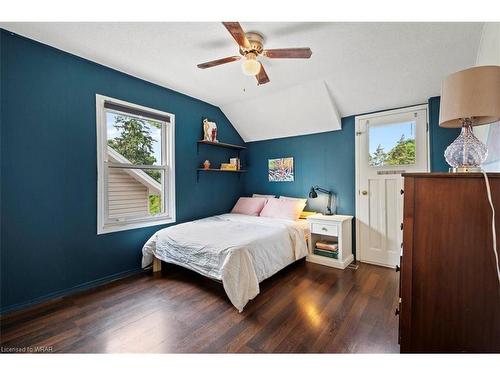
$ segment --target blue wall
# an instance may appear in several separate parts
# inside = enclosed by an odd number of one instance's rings
[[[355,125],[354,116],[342,118],[342,130],[309,135],[291,137],[247,143],[248,151],[248,172],[245,176],[245,191],[248,196],[255,193],[282,195],[296,197],[307,197],[312,185],[318,185],[334,192],[337,196],[337,214],[355,215],[355,197],[353,193],[355,181]],[[294,157],[294,182],[268,182],[268,158]],[[326,204],[326,196],[319,195],[316,199],[308,199],[308,209],[323,211]]]
[[[173,113],[176,117],[176,200],[178,222],[229,211],[240,194],[242,183],[235,174],[203,174],[197,184],[195,169],[206,157],[217,163],[229,157],[227,151],[210,149],[204,145],[197,154],[196,143],[201,137],[201,117],[206,116],[218,123],[219,137],[222,141],[241,144],[242,140],[223,113],[216,107],[187,96],[141,80],[2,30],[0,34],[1,145],[1,310],[5,311],[136,271],[140,266],[142,244],[159,228],[153,227],[96,236],[96,137],[95,94],[97,93]]]
[[[431,172],[448,172],[449,166],[444,157],[444,152],[448,145],[452,143],[458,136],[460,132],[460,129],[444,128],[439,127],[440,97],[433,97],[428,100],[429,110],[429,131],[430,149],[431,151],[430,156]]]

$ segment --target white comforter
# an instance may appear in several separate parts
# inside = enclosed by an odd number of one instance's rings
[[[152,264],[153,255],[166,262],[176,264],[190,269],[208,277],[222,281],[225,290],[232,304],[241,312],[246,304],[259,293],[259,283],[295,261],[307,255],[307,249],[303,222],[235,214],[224,214],[169,227],[156,232],[143,247],[142,268]]]

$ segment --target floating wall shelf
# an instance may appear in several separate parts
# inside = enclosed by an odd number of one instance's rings
[[[197,154],[199,154],[199,144],[205,145],[234,150],[236,150],[238,154],[238,158],[240,158],[240,152],[246,148],[246,147],[239,145],[220,142],[214,142],[201,140],[197,142]],[[245,170],[225,170],[209,168],[210,169],[198,168],[196,172],[197,172],[197,183],[199,180],[199,176],[200,172],[216,172],[237,173],[239,177],[243,173],[248,172]]]
[[[199,155],[199,145],[202,144],[207,145],[224,148],[236,150],[238,151],[238,158],[239,156],[240,151],[246,149],[246,147],[238,145],[226,143],[218,142],[205,141],[201,140],[202,141],[197,141],[197,152]]]
[[[247,172],[247,170],[231,170],[213,169],[212,168],[206,169],[202,168],[198,168],[197,171],[197,183],[199,180],[199,176],[200,172],[218,172],[231,173],[235,173],[239,174]]]

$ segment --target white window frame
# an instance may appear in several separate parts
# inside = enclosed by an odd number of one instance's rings
[[[142,106],[117,99],[96,94],[96,124],[97,146],[97,234],[102,234],[166,224],[176,223],[175,193],[175,118],[173,114]],[[150,169],[163,170],[162,197],[163,213],[153,217],[135,218],[125,218],[114,221],[108,221],[107,203],[108,172],[109,166],[120,167],[119,163],[112,163],[107,160],[107,134],[106,111],[104,107],[104,102],[110,102],[133,109],[170,117],[170,122],[165,122],[162,133],[162,161],[160,166],[146,166]],[[133,165],[132,169],[141,168],[145,166]],[[141,117],[136,115],[130,115],[136,117]]]

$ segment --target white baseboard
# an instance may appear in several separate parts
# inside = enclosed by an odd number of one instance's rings
[[[389,268],[394,269],[395,265],[391,265],[369,261],[358,259],[359,262],[374,265]]]
[[[345,269],[349,264],[353,262],[354,258],[352,254],[351,254],[343,261],[318,255],[313,254],[309,254],[306,259],[309,263],[310,262],[323,265],[340,269]]]

